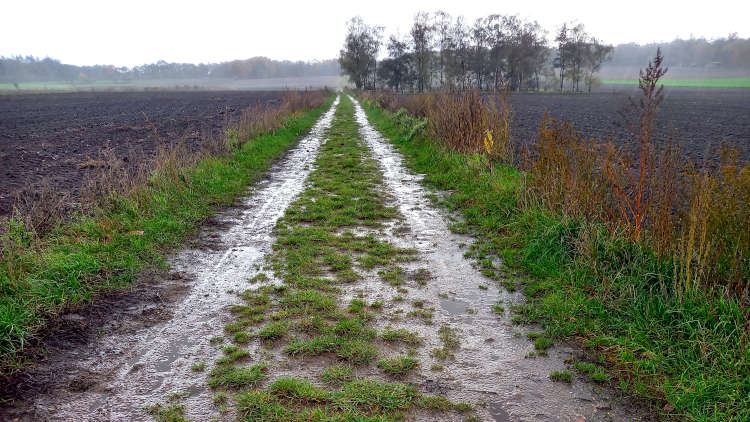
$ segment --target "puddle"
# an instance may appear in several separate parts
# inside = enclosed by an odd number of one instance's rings
[[[469,305],[469,303],[458,300],[448,299],[444,299],[440,298],[440,307],[449,314],[454,315],[460,315],[465,314]]]
[[[428,198],[429,193],[421,184],[422,175],[412,174],[404,165],[402,156],[370,124],[364,111],[356,100],[352,99],[361,134],[383,173],[386,186],[405,221],[401,226],[386,230],[386,240],[402,247],[412,247],[419,250],[421,260],[403,265],[408,272],[422,267],[428,269],[432,276],[425,287],[409,286],[407,298],[402,304],[389,304],[383,310],[401,316],[412,309],[413,300],[424,301],[425,308],[434,307],[432,323],[397,316],[391,321],[378,321],[379,328],[390,325],[418,331],[425,339],[425,344],[419,351],[421,365],[419,374],[409,377],[408,381],[422,386],[441,384],[448,399],[488,404],[477,407],[479,419],[485,421],[574,421],[578,419],[615,421],[638,420],[643,413],[639,409],[614,403],[609,393],[577,378],[572,384],[553,382],[548,377],[552,371],[567,368],[564,362],[575,350],[563,345],[549,349],[549,357],[524,358],[535,349],[520,331],[529,329],[512,324],[508,310],[497,316],[491,306],[501,301],[505,309],[524,300],[521,292],[509,293],[475,269],[470,260],[464,259],[462,247],[473,242],[468,236],[451,233],[448,227],[448,216],[434,207]],[[431,364],[436,361],[430,354],[431,349],[443,346],[436,333],[443,324],[459,330],[460,349],[455,352],[455,359],[444,361],[443,371],[430,371]],[[382,281],[369,279],[357,288],[374,297],[391,298],[396,290]],[[609,403],[605,406],[593,406],[592,402]]]
[[[305,137],[268,171],[266,179],[255,186],[241,206],[216,217],[217,223],[204,230],[193,248],[183,250],[168,260],[174,272],[187,275],[191,280],[188,294],[178,303],[171,318],[167,321],[133,333],[110,336],[96,341],[70,370],[112,373],[111,378],[81,393],[61,389],[38,395],[32,403],[28,403],[28,414],[18,420],[78,421],[111,420],[146,421],[154,420],[142,410],[158,402],[166,403],[169,393],[188,393],[189,397],[182,401],[190,419],[204,421],[220,416],[211,402],[211,394],[206,385],[206,373],[191,371],[192,363],[202,361],[211,364],[220,352],[208,342],[211,337],[224,335],[223,326],[231,320],[231,314],[224,309],[241,301],[232,291],[242,291],[252,286],[247,280],[257,273],[273,242],[271,231],[290,203],[301,191],[315,159],[326,129],[330,126],[339,98]]]
[[[501,404],[497,403],[492,403],[488,405],[488,411],[492,417],[495,422],[507,422],[511,421],[510,416],[507,411],[504,410]]]

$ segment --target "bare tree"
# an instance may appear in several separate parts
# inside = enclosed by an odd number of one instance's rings
[[[591,92],[594,76],[601,68],[602,64],[611,58],[614,47],[610,45],[602,45],[599,40],[593,37],[588,44],[586,57],[587,71],[588,71],[586,79],[588,92]]]
[[[560,69],[560,91],[563,92],[565,72],[569,54],[568,52],[569,44],[567,24],[564,23],[559,30],[555,40],[558,45],[558,54],[555,60],[554,66]]]
[[[447,12],[440,10],[434,13],[434,30],[437,37],[438,57],[439,79],[439,83],[441,87],[444,87],[446,83],[445,78],[445,71],[448,53],[452,46],[453,42],[452,38],[451,23],[452,18]]]

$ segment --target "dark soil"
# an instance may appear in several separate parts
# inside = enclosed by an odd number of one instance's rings
[[[154,92],[35,94],[0,96],[0,202],[0,216],[7,215],[11,209],[11,200],[17,190],[37,184],[46,179],[56,189],[76,195],[84,177],[94,166],[88,165],[106,149],[110,149],[119,157],[154,153],[160,143],[175,143],[181,139],[193,149],[210,136],[219,136],[227,121],[238,117],[242,110],[252,105],[278,103],[284,92],[238,92],[206,91],[202,92]]]
[[[657,128],[654,135],[654,143],[662,146],[672,138],[687,157],[701,166],[705,160],[715,161],[718,156],[717,151],[723,142],[738,149],[742,158],[750,160],[750,89],[702,89],[665,87],[665,97],[657,116]],[[535,141],[543,115],[547,110],[550,117],[567,121],[585,138],[595,138],[598,143],[612,139],[621,146],[632,145],[618,113],[629,104],[629,96],[638,101],[638,90],[626,88],[612,90],[589,94],[514,94],[511,99],[514,110],[514,127],[516,139],[526,143]]]

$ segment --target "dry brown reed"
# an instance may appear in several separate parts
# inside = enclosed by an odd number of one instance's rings
[[[513,150],[511,140],[512,109],[509,103],[508,91],[504,90],[495,95],[484,96],[476,89],[452,93],[446,92],[436,92],[419,95],[399,96],[389,92],[375,93],[365,93],[364,97],[393,112],[404,109],[412,116],[427,119],[427,132],[430,138],[439,140],[451,149],[465,153],[482,153],[498,161],[509,162],[513,161]]]

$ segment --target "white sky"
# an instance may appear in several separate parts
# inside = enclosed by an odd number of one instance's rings
[[[71,64],[113,64],[119,66],[133,66],[163,59],[170,62],[215,62],[261,56],[277,59],[304,60],[336,58],[345,34],[346,21],[356,15],[362,16],[366,23],[386,26],[386,35],[398,31],[405,35],[416,12],[442,9],[454,15],[463,15],[470,24],[475,18],[493,13],[513,14],[539,21],[544,28],[551,32],[563,22],[576,20],[585,24],[589,33],[609,43],[668,41],[678,37],[695,37],[718,38],[735,31],[742,37],[750,37],[750,0],[634,0],[618,1],[596,0],[548,0],[482,1],[460,0],[291,1],[287,0],[239,1],[215,0],[206,1],[112,0],[87,1],[83,0],[3,0],[0,17],[0,56],[20,54],[52,57]]]

